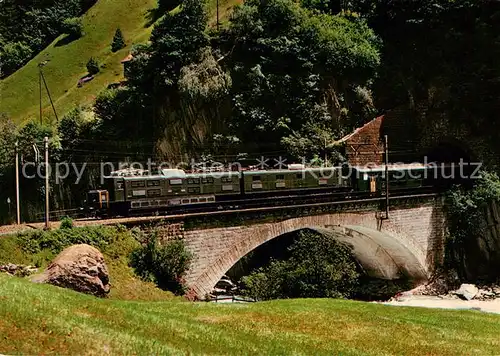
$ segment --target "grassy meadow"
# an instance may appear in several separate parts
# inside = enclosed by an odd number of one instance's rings
[[[7,354],[84,354],[88,355],[119,354],[248,354],[381,355],[395,354],[418,355],[498,354],[500,346],[500,316],[471,311],[451,311],[395,307],[350,301],[319,299],[286,300],[245,304],[192,303],[178,300],[162,301],[131,301],[97,298],[47,285],[38,285],[19,278],[0,275],[0,353]]]

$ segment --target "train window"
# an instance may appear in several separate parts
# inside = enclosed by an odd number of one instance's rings
[[[158,180],[150,180],[152,181],[147,181],[147,186],[149,187],[156,186],[160,186],[160,181]]]
[[[198,203],[198,198],[192,198],[191,201],[191,203]]]
[[[123,188],[123,182],[117,182],[117,185],[116,186],[118,190],[124,189]]]
[[[224,182],[228,182],[228,183],[232,182],[232,178],[230,177],[222,177],[221,181]]]
[[[200,179],[198,178],[191,178],[189,179],[188,180],[188,184],[198,184],[200,183]]]
[[[202,183],[206,184],[207,183],[214,183],[214,179],[211,177],[207,177],[209,178],[202,178]]]
[[[177,193],[181,192],[181,187],[172,187],[171,190],[172,192]]]
[[[188,199],[183,199],[182,202],[182,204],[189,204],[190,202],[190,200]]]
[[[283,174],[280,174],[276,175],[276,180],[284,180],[285,179]]]
[[[200,193],[200,188],[198,187],[188,187],[188,193]]]
[[[131,187],[133,188],[140,187],[145,187],[145,182],[143,181],[132,181],[131,183]]]
[[[170,185],[181,185],[183,183],[182,180],[183,179],[172,179],[169,181]]]
[[[202,203],[206,202],[208,200],[205,198],[199,198],[199,202]]]
[[[261,180],[261,176],[257,175],[255,176],[253,176],[252,179],[254,181],[260,181]]]
[[[140,205],[141,207],[145,207],[149,206],[149,202],[141,202]]]
[[[150,197],[162,196],[161,195],[161,190],[159,189],[150,189],[147,191],[147,195]]]

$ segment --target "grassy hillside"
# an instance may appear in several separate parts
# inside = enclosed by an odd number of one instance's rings
[[[57,45],[65,36],[61,36],[21,69],[0,83],[0,112],[5,112],[19,124],[29,118],[38,118],[39,112],[38,63],[49,60],[44,69],[44,74],[52,96],[59,118],[77,105],[91,103],[97,94],[109,84],[123,79],[123,70],[120,62],[128,53],[133,44],[147,41],[153,27],[148,25],[151,21],[152,10],[156,7],[156,0],[99,0],[83,17],[85,35],[78,40],[62,45]],[[98,59],[99,63],[104,67],[94,80],[78,88],[77,83],[80,78],[86,74],[86,64],[88,60],[92,56]],[[121,28],[128,46],[116,53],[111,52],[110,45],[117,27]],[[55,118],[47,94],[43,88],[43,116],[52,122]],[[240,0],[220,0],[220,17],[227,16],[232,5],[243,2]],[[212,18],[211,24],[215,23],[215,8],[216,0],[209,1]]]
[[[396,307],[348,301],[308,299],[275,301],[241,305],[231,304],[193,303],[176,301],[158,302],[141,302],[100,299],[46,285],[36,285],[22,279],[0,275],[0,354],[43,354],[47,353],[70,354],[233,354],[310,354],[381,355],[394,354],[419,355],[496,354],[500,346],[500,316],[471,311],[451,311]]]

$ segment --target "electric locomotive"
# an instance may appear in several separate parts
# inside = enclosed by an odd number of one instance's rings
[[[387,169],[390,193],[397,193],[411,192],[422,187],[435,185],[438,177],[434,166],[419,164],[396,165],[365,167],[348,166],[313,168],[307,168],[302,165],[290,165],[288,169],[276,170],[252,170],[213,172],[200,172],[190,173],[177,169],[165,169],[155,174],[145,171],[116,171],[105,179],[105,185],[103,189],[89,191],[87,198],[87,210],[89,214],[98,217],[111,216],[146,215],[152,212],[163,213],[171,211],[187,211],[197,209],[213,208],[222,202],[269,198],[283,196],[300,196],[316,194],[337,194],[345,197],[354,192],[359,196],[375,196],[385,194],[385,173]]]

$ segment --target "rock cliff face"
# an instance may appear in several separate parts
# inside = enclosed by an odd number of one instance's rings
[[[109,275],[108,270],[103,257],[99,250],[89,245],[83,244],[71,246],[62,251],[54,260],[42,274],[32,279],[36,282],[47,283],[65,288],[72,289],[76,291],[101,297],[105,296],[110,292]]]

